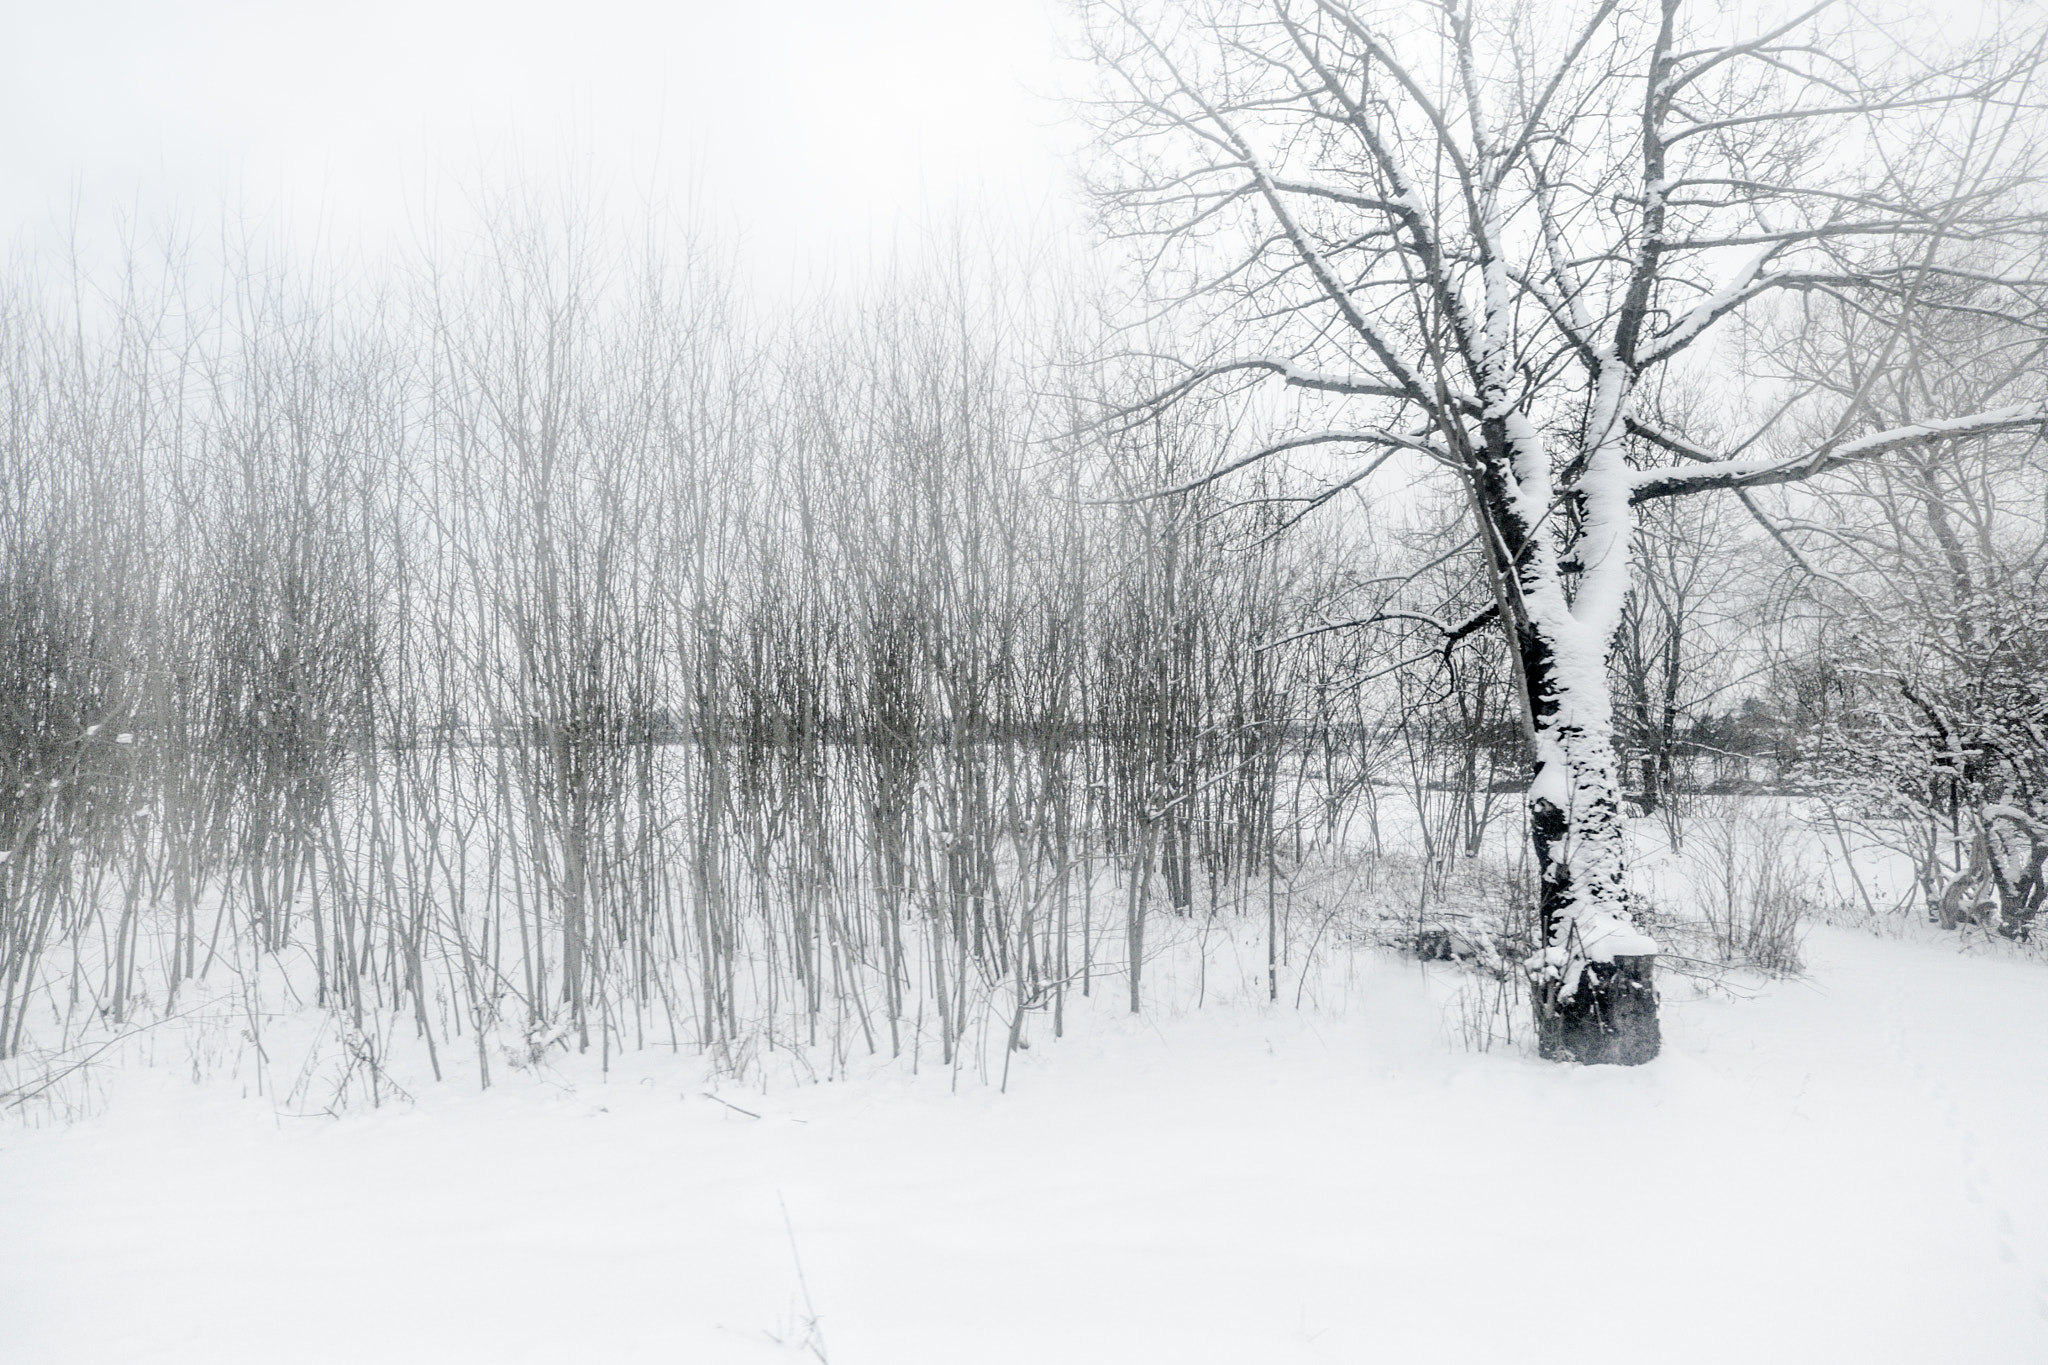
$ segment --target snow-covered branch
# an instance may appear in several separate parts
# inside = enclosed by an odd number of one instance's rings
[[[1633,502],[1639,503],[1659,498],[1717,489],[1741,489],[1797,482],[1845,464],[1871,459],[1902,448],[1938,441],[1983,437],[2022,430],[2048,428],[2048,403],[2034,402],[1948,419],[1930,419],[1823,446],[1814,451],[1787,458],[1756,460],[1720,460],[1684,468],[1635,471],[1631,477]]]

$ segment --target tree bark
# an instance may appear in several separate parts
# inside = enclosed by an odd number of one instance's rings
[[[1521,651],[1537,732],[1537,755],[1529,795],[1530,830],[1539,873],[1538,909],[1543,948],[1532,964],[1539,1052],[1546,1058],[1633,1066],[1654,1059],[1662,1046],[1653,968],[1658,945],[1635,927],[1627,889],[1623,823],[1604,672],[1604,659],[1580,660],[1581,667],[1560,666],[1557,645],[1531,629]]]
[[[1587,520],[1605,518],[1596,535],[1580,534],[1573,543],[1584,573],[1575,601],[1566,596],[1556,543],[1546,529],[1552,507],[1547,458],[1538,429],[1521,414],[1505,412],[1485,423],[1486,442],[1474,463],[1479,503],[1502,562],[1512,566],[1509,616],[1529,709],[1535,761],[1527,801],[1538,874],[1539,949],[1529,959],[1540,1054],[1551,1059],[1631,1065],[1652,1060],[1662,1045],[1653,978],[1657,943],[1636,927],[1630,903],[1608,660],[1618,626],[1634,517],[1627,506],[1586,499]],[[1595,450],[1587,456],[1590,465],[1615,452]],[[1624,400],[1617,390],[1611,399],[1618,413]]]

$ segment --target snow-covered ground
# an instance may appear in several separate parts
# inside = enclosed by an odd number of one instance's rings
[[[828,1360],[837,1365],[1229,1361],[2039,1362],[2048,1359],[2048,1052],[2041,1036],[2048,968],[1933,937],[1817,928],[1807,942],[1808,977],[1740,997],[1667,983],[1665,1056],[1637,1070],[1544,1065],[1512,1046],[1474,1053],[1460,1039],[1457,973],[1367,949],[1334,949],[1302,1008],[1220,990],[1140,1020],[1119,1013],[1114,982],[1055,1044],[1039,1018],[1003,1092],[968,1068],[884,1066],[829,1084],[711,1082],[701,1060],[647,1053],[598,1064],[568,1055],[479,1095],[472,1076],[418,1087],[416,1102],[301,1119],[219,1077],[198,1083],[166,1066],[119,1068],[76,1123],[0,1130],[0,1360],[27,1364]]]

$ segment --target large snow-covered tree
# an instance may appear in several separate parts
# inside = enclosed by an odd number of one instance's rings
[[[1606,663],[1627,600],[1639,506],[1656,499],[1713,492],[1740,497],[1845,464],[2044,424],[2039,390],[1987,410],[1887,412],[1883,388],[1800,385],[1753,367],[1738,381],[1747,321],[1783,318],[1813,298],[1880,313],[1938,305],[2009,317],[2039,316],[2043,219],[2036,183],[2039,32],[1986,27],[1967,44],[1880,26],[1844,4],[1771,14],[1677,0],[1489,4],[1481,0],[1100,0],[1084,6],[1090,56],[1100,69],[1098,190],[1111,233],[1135,244],[1145,268],[1144,335],[1174,335],[1178,376],[1112,412],[1110,422],[1141,420],[1181,400],[1236,391],[1277,424],[1217,465],[1217,479],[1258,460],[1311,453],[1353,485],[1381,470],[1430,469],[1464,489],[1472,514],[1471,560],[1518,657],[1534,769],[1528,793],[1544,941],[1532,961],[1545,1054],[1633,1064],[1656,1055],[1655,942],[1633,921]],[[1716,441],[1659,411],[1659,387],[1672,375],[1717,394]],[[1879,373],[1910,361],[1880,338],[1864,363]],[[1453,638],[1485,622],[1442,621]]]

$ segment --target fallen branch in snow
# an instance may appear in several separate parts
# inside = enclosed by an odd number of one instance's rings
[[[703,1097],[714,1101],[735,1112],[753,1119],[762,1119],[762,1115],[731,1103],[709,1091],[697,1092]]]
[[[189,1016],[199,1008],[195,1005],[147,1024],[128,1029],[102,1042],[70,1065],[45,1076],[40,1084],[24,1090],[0,1091],[0,1099],[5,1099],[9,1108],[17,1107],[46,1092],[66,1077],[85,1067],[114,1045],[152,1030],[166,1023]]]

